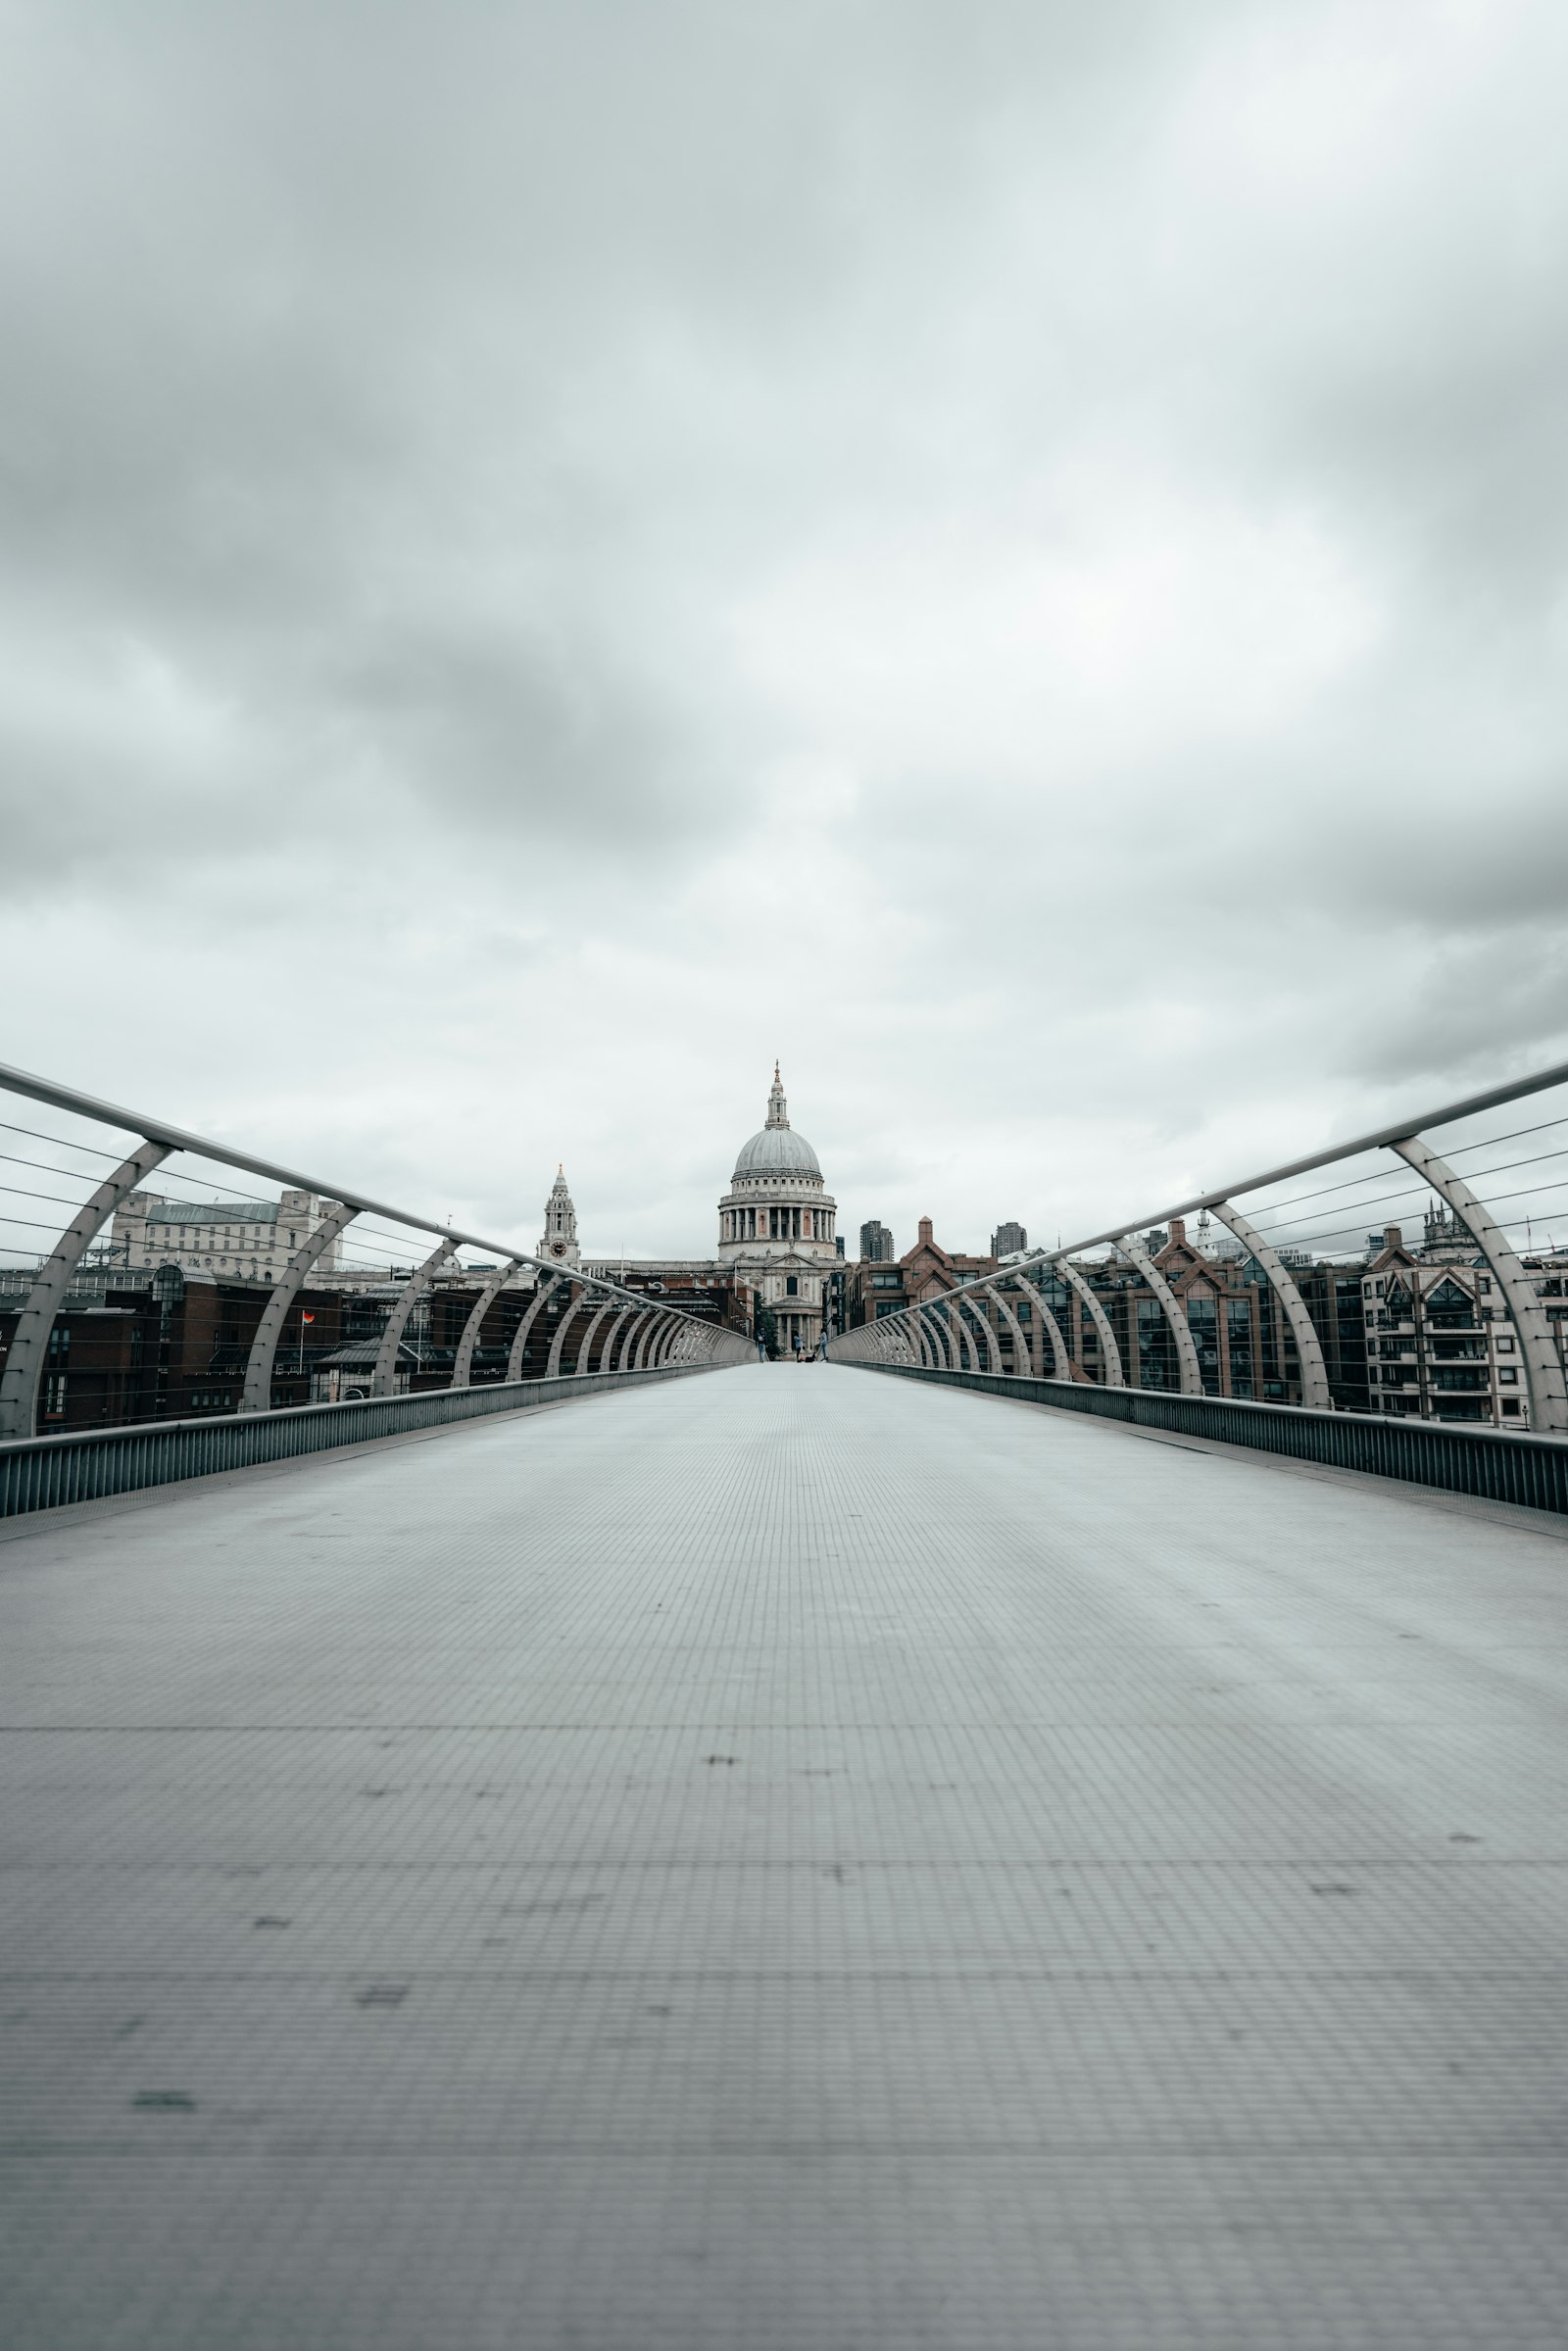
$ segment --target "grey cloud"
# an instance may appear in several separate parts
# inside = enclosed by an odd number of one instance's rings
[[[35,1059],[133,1055],[165,1106],[319,1122],[319,1146],[433,1184],[446,1131],[494,1214],[581,1138],[603,1216],[651,1249],[707,1234],[712,1190],[776,1050],[793,1058],[802,1125],[894,1221],[1047,1206],[1082,1224],[1128,1153],[1169,1166],[1240,1104],[1298,1135],[1408,1078],[1548,1049],[1563,1032],[1564,495],[1558,422],[1568,322],[1564,181],[1544,132],[1563,38],[1545,6],[1499,7],[1484,25],[1398,8],[983,6],[386,9],[90,6],[18,23],[0,116],[0,621],[21,657],[0,701],[16,967],[77,942],[52,1002],[32,1007]],[[270,1010],[244,1047],[251,1087],[299,1064],[326,1005],[364,1101],[247,1095],[220,1013],[237,973]],[[112,981],[129,958],[145,1001],[190,1006],[179,1027],[142,1028]],[[505,1111],[475,1113],[498,1066],[527,1073]],[[128,921],[124,900],[156,890],[182,922]],[[402,1140],[410,1070],[438,1112]]]

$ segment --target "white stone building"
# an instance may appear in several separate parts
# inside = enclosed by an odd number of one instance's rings
[[[129,1194],[115,1214],[110,1239],[127,1268],[150,1268],[172,1263],[187,1272],[276,1283],[317,1225],[337,1203],[302,1190],[287,1190],[278,1200],[194,1201],[172,1200],[145,1190]],[[311,1278],[340,1271],[341,1235],[322,1251]]]
[[[564,1164],[558,1163],[558,1174],[546,1204],[544,1233],[534,1253],[546,1261],[576,1266],[580,1261],[574,1206],[564,1174]]]
[[[765,1123],[740,1150],[729,1190],[720,1201],[718,1261],[755,1291],[760,1305],[774,1315],[780,1353],[791,1354],[798,1343],[808,1351],[816,1347],[821,1333],[824,1288],[839,1260],[835,1237],[836,1202],[827,1193],[813,1147],[791,1128],[779,1070],[776,1064]]]

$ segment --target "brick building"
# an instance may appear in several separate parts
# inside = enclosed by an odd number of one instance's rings
[[[935,1242],[931,1217],[919,1219],[916,1244],[893,1264],[872,1257],[847,1264],[844,1273],[845,1328],[856,1328],[907,1305],[941,1296],[976,1275],[996,1271],[997,1259],[948,1250]]]

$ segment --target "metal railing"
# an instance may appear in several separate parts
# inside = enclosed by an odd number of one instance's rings
[[[1535,1244],[1536,1224],[1568,1213],[1568,1111],[1500,1133],[1494,1114],[1504,1105],[1568,1086],[1568,1062],[1510,1081],[1062,1245],[1020,1253],[990,1269],[879,1312],[830,1342],[830,1357],[993,1385],[1010,1377],[1050,1387],[1172,1394],[1256,1411],[1274,1408],[1259,1387],[1276,1388],[1283,1409],[1344,1417],[1475,1419],[1537,1441],[1568,1434],[1568,1392],[1561,1336],[1568,1327],[1568,1251]],[[1223,1227],[1230,1266],[1243,1265],[1255,1295],[1243,1376],[1234,1381],[1218,1319],[1227,1285],[1214,1271],[1220,1253],[1191,1243],[1184,1220],[1195,1215]],[[1343,1255],[1311,1264],[1310,1246],[1341,1243],[1378,1211],[1383,1224],[1352,1266]],[[1353,1403],[1336,1377],[1338,1331],[1362,1349],[1362,1392]],[[1425,1215],[1426,1244],[1406,1249],[1387,1210]],[[1257,1314],[1261,1313],[1276,1376],[1258,1383]],[[1338,1166],[1351,1170],[1341,1183],[1301,1192],[1300,1178]],[[1485,1196],[1477,1186],[1506,1177],[1508,1189]],[[1518,1143],[1522,1154],[1498,1161],[1495,1152]]]
[[[326,1285],[360,1307],[361,1364],[350,1380],[333,1379],[330,1411],[368,1402],[409,1403],[398,1390],[413,1385],[428,1396],[466,1392],[527,1402],[520,1388],[624,1379],[752,1359],[747,1338],[672,1301],[409,1210],[25,1072],[0,1065],[0,1090],[64,1115],[68,1133],[5,1118],[4,1232],[15,1256],[18,1233],[40,1234],[35,1266],[4,1268],[15,1298],[15,1325],[0,1375],[0,1444],[32,1445],[142,1427],[194,1419],[183,1403],[237,1421],[270,1419],[305,1405],[307,1297]],[[103,1298],[138,1292],[156,1300],[164,1273],[164,1299],[197,1281],[227,1302],[214,1313],[205,1389],[166,1391],[149,1411],[148,1352],[159,1345],[155,1315],[126,1339],[138,1343],[137,1377],[122,1366],[117,1408],[106,1402],[97,1427],[56,1429],[74,1372],[62,1308],[89,1283]],[[219,1230],[242,1240],[218,1261],[229,1272],[192,1271],[192,1250],[183,1241],[161,1275],[151,1237],[177,1229],[186,1236]],[[214,1200],[213,1168],[239,1172],[284,1190],[280,1200]],[[415,1334],[434,1306],[456,1309],[447,1347],[421,1350]],[[505,1350],[483,1345],[486,1320],[508,1309]],[[529,1342],[536,1332],[547,1360],[530,1381]],[[139,1238],[103,1244],[105,1226],[122,1225]],[[146,1190],[154,1173],[176,1197]],[[465,1263],[464,1252],[484,1251],[485,1263]],[[312,1347],[312,1373],[324,1350]]]

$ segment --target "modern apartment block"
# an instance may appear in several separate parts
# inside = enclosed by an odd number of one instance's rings
[[[1371,1410],[1439,1420],[1529,1424],[1528,1396],[1519,1342],[1494,1282],[1483,1262],[1450,1247],[1438,1249],[1436,1263],[1404,1247],[1399,1228],[1389,1228],[1381,1238],[1385,1246],[1363,1270],[1361,1289]],[[1537,1273],[1548,1316],[1561,1327],[1563,1287],[1563,1275],[1539,1264],[1526,1268]]]

